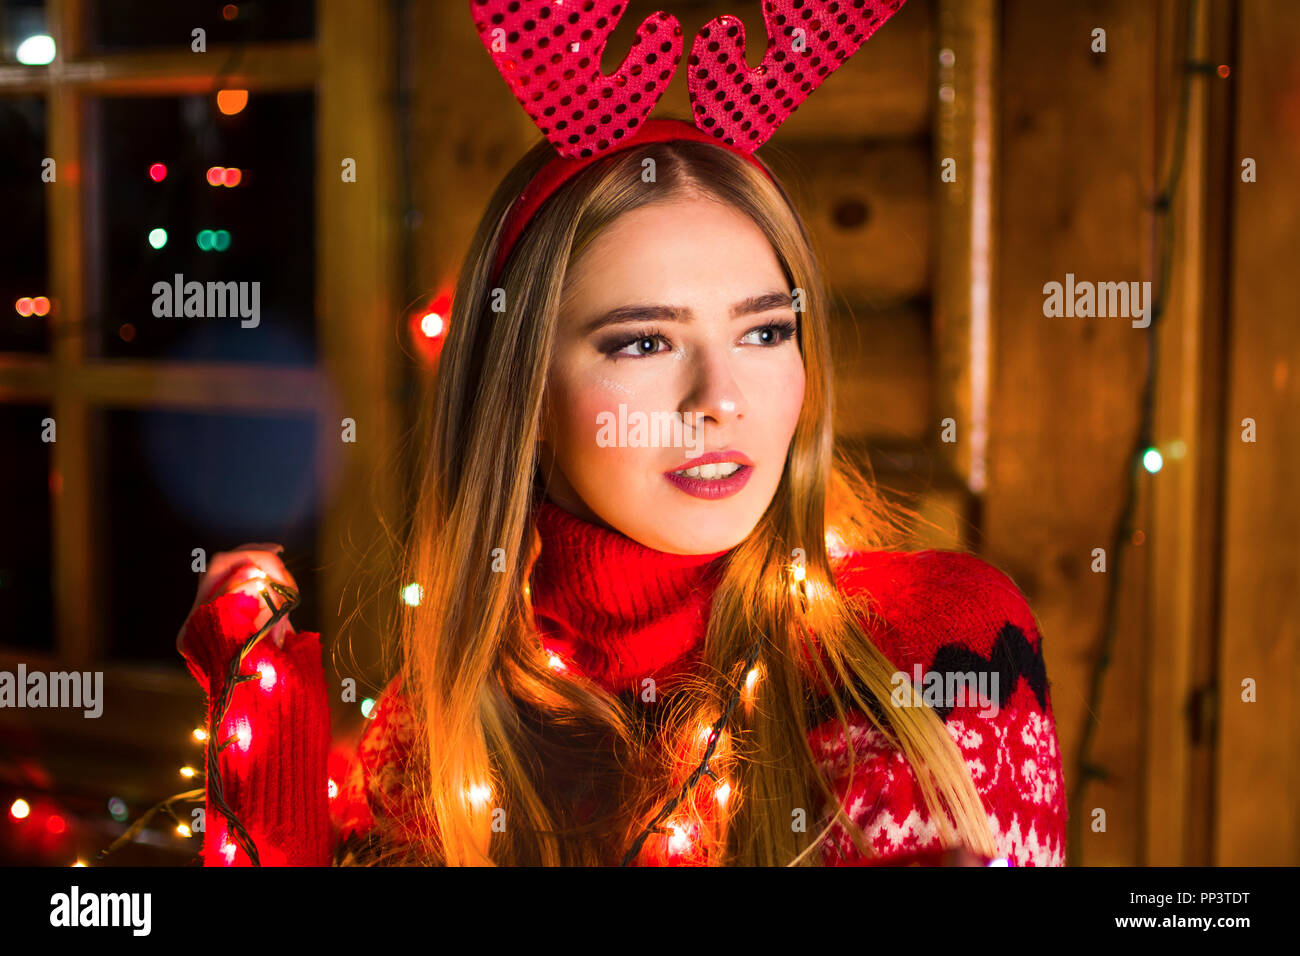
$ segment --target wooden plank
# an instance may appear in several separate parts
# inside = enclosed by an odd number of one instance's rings
[[[809,228],[832,294],[882,310],[930,295],[933,182],[929,147],[922,145],[888,143],[874,145],[798,144],[765,157],[792,195]]]
[[[933,385],[935,414],[930,436],[948,468],[978,494],[986,489],[989,395],[989,357],[992,346],[991,286],[993,274],[992,224],[995,111],[995,39],[997,32],[996,5],[990,0],[941,0],[938,17],[938,76],[939,100],[936,110],[934,155],[928,172],[937,183],[935,216],[936,248],[933,302],[936,374]],[[942,420],[954,419],[957,442],[937,441]],[[941,175],[942,165],[952,160],[952,179]]]
[[[87,363],[74,375],[60,379],[52,361],[39,356],[6,355],[0,358],[0,401],[49,400],[58,388],[75,395],[90,405],[112,405],[122,407],[177,407],[208,411],[309,411],[317,408],[326,387],[319,371],[313,368],[194,363],[111,361]]]
[[[830,325],[835,376],[834,428],[837,435],[847,439],[865,438],[893,443],[924,441],[933,429],[931,410],[931,356],[928,333],[929,319],[924,310],[916,306],[883,312],[867,310],[837,312]]]
[[[1147,215],[1154,177],[1151,130],[1155,22],[1151,6],[1110,0],[1085,6],[1008,1],[1002,11],[1000,162],[997,243],[999,263],[993,340],[989,486],[984,505],[985,555],[1018,582],[1040,621],[1069,795],[1087,802],[1071,808],[1082,839],[1067,849],[1070,864],[1131,865],[1138,861],[1140,796],[1131,783],[1141,772],[1139,700],[1143,689],[1142,568],[1131,556],[1126,565],[1120,634],[1107,674],[1093,759],[1107,769],[1111,779],[1079,789],[1077,751],[1087,711],[1085,693],[1096,653],[1108,576],[1090,571],[1092,548],[1108,546],[1125,485],[1145,363],[1143,332],[1124,319],[1073,319],[1044,317],[1044,282],[1064,281],[1067,271],[1097,281],[1133,281],[1149,277]],[[1097,26],[1108,30],[1108,54],[1092,54],[1089,36]],[[1106,811],[1107,830],[1092,832],[1093,809]]]
[[[56,388],[51,401],[57,436],[51,451],[52,550],[55,642],[60,659],[79,670],[101,656],[103,628],[96,611],[99,582],[92,565],[96,549],[92,508],[92,441],[89,406],[76,391]],[[57,164],[57,180],[49,185],[48,232],[50,281],[56,308],[52,313],[52,361],[56,379],[69,380],[77,376],[84,362],[84,315],[85,237],[83,199],[85,165],[83,101],[75,91],[59,84],[48,93],[49,149]],[[53,0],[48,9],[50,27],[58,48],[74,59],[84,47],[82,0]]]
[[[1295,69],[1294,38],[1300,34],[1300,6],[1284,0],[1265,0],[1240,6],[1240,46],[1234,70],[1238,122],[1231,180],[1234,204],[1228,412],[1223,434],[1227,457],[1222,624],[1219,654],[1219,744],[1215,802],[1219,812],[1213,846],[1213,865],[1295,865],[1300,859],[1300,567],[1300,349],[1294,290],[1295,255],[1300,246],[1300,191],[1293,172],[1300,167],[1300,73]],[[1257,162],[1258,182],[1242,183],[1240,161],[1248,156]],[[1256,421],[1257,442],[1242,442],[1242,419]],[[1243,680],[1257,681],[1257,702],[1242,702]]]
[[[46,67],[14,66],[0,67],[0,96],[45,93],[59,87],[89,96],[204,94],[220,88],[239,88],[262,92],[308,90],[317,83],[319,68],[315,43],[311,41],[253,44],[239,49],[229,46],[211,46],[206,53],[162,51],[102,55],[80,59],[59,44],[60,59]]]
[[[317,222],[329,225],[317,231],[318,325],[322,371],[332,386],[319,406],[318,454],[323,474],[337,469],[338,482],[326,490],[319,528],[321,607],[338,611],[324,616],[318,627],[327,642],[338,639],[354,616],[377,607],[382,620],[361,619],[346,632],[351,659],[361,667],[374,667],[388,612],[395,608],[397,593],[378,592],[379,584],[391,584],[395,557],[379,521],[398,527],[401,471],[391,460],[401,430],[400,387],[400,336],[399,272],[401,260],[396,105],[395,39],[399,34],[387,5],[365,6],[339,0],[318,3],[319,56],[330,67],[322,73],[318,94]],[[341,441],[341,420],[346,417],[356,422],[356,442]],[[356,160],[356,182],[341,181],[343,158]]]
[[[1207,777],[1215,744],[1207,730],[1197,739],[1192,704],[1198,689],[1213,682],[1206,658],[1215,641],[1221,496],[1223,382],[1226,377],[1223,316],[1226,312],[1229,193],[1222,184],[1233,175],[1228,114],[1229,87],[1216,79],[1209,83],[1193,81],[1182,183],[1173,211],[1177,223],[1168,307],[1159,328],[1160,372],[1156,402],[1156,439],[1165,455],[1165,465],[1152,485],[1150,639],[1145,744],[1142,864],[1155,866],[1210,865],[1211,780]],[[1187,7],[1172,0],[1161,3],[1160,115],[1170,120],[1160,129],[1159,155],[1168,163],[1182,88]],[[1200,5],[1196,58],[1216,63],[1232,61],[1230,9],[1224,2]]]

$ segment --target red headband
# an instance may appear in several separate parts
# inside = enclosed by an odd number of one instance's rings
[[[511,91],[560,155],[540,171],[509,212],[494,270],[498,271],[531,217],[556,189],[601,154],[648,142],[689,139],[723,144],[746,156],[758,148],[824,79],[844,62],[900,8],[905,0],[763,0],[763,15],[768,43],[760,66],[747,67],[744,24],[732,15],[711,19],[694,39],[688,65],[688,88],[696,129],[678,121],[662,127],[653,120],[629,137],[647,118],[672,78],[682,54],[682,30],[676,18],[660,11],[646,18],[638,28],[628,56],[611,76],[599,72],[603,52],[626,7],[626,0],[469,0],[477,32]]]
[[[712,136],[681,120],[650,120],[633,136],[606,152],[578,158],[554,157],[540,169],[513,203],[504,222],[492,272],[494,281],[527,225],[546,201],[565,183],[595,162],[611,154],[650,143],[689,140],[726,148],[740,156],[771,179],[771,174],[763,164],[749,152],[724,145]]]

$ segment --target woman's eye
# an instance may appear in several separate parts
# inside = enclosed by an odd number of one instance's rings
[[[796,333],[796,327],[794,323],[784,322],[777,322],[753,330],[744,337],[754,344],[766,346],[775,346],[783,343],[794,337]]]
[[[615,344],[607,350],[607,354],[616,357],[639,357],[656,354],[659,350],[658,345],[665,342],[661,335],[640,335]]]

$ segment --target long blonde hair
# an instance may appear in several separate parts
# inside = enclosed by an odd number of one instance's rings
[[[856,707],[910,760],[944,845],[960,843],[994,856],[988,820],[960,753],[932,708],[889,706],[894,666],[866,634],[869,595],[843,595],[835,589],[827,530],[847,549],[869,550],[890,544],[901,527],[868,478],[834,448],[827,308],[806,230],[783,189],[733,153],[715,145],[678,141],[628,149],[599,160],[558,191],[531,222],[495,283],[490,272],[507,207],[553,152],[541,142],[506,176],[489,204],[458,280],[439,368],[426,387],[418,429],[420,455],[401,580],[423,582],[422,601],[399,609],[400,687],[413,718],[414,740],[406,787],[414,811],[405,824],[418,838],[399,842],[394,822],[379,819],[371,862],[459,865],[602,865],[616,863],[699,761],[687,741],[715,722],[745,673],[737,671],[758,634],[766,636],[754,686],[718,741],[710,767],[732,786],[725,814],[706,831],[712,865],[821,865],[821,842],[837,818],[867,855],[872,851],[819,772],[808,740],[810,676],[832,689],[830,706],[848,738],[847,709]],[[794,289],[804,290],[799,339],[806,374],[805,397],[779,487],[753,532],[724,559],[704,642],[704,667],[655,708],[637,706],[549,666],[532,620],[526,582],[541,547],[531,514],[540,493],[537,446],[547,369],[567,267],[615,218],[642,205],[678,195],[691,189],[742,210],[765,232]],[[572,810],[578,781],[598,803],[593,817],[578,821]],[[803,580],[793,581],[789,567],[802,548]],[[646,158],[655,160],[655,182],[641,179]],[[505,290],[505,311],[492,309],[496,286]],[[803,809],[806,829],[791,826]]]

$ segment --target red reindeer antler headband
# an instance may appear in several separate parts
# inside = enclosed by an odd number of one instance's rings
[[[623,0],[469,0],[478,34],[517,100],[560,154],[539,172],[512,207],[503,230],[493,273],[497,274],[527,223],[551,194],[599,156],[647,142],[688,139],[724,144],[767,173],[752,154],[800,104],[902,6],[904,0],[764,0],[763,11],[768,43],[762,62],[752,70],[746,65],[744,23],[732,16],[715,17],[694,39],[688,63],[688,89],[695,124],[650,122],[641,127],[671,80],[682,54],[682,30],[676,18],[660,11],[648,16],[638,28],[628,56],[611,76],[600,73],[602,53],[627,4]]]

